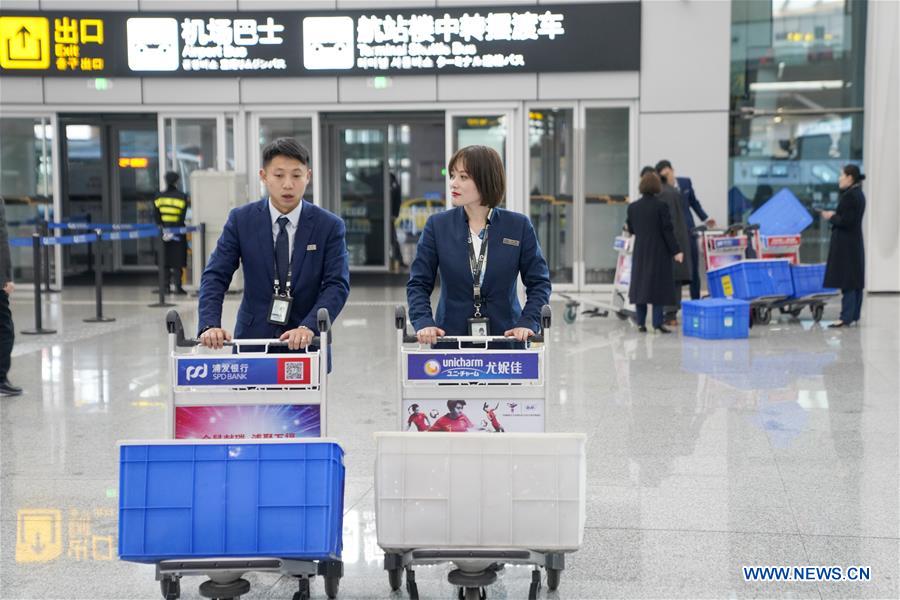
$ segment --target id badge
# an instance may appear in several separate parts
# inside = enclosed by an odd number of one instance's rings
[[[490,335],[489,326],[489,319],[482,317],[473,317],[468,319],[469,336],[485,337]]]
[[[292,297],[273,294],[272,301],[269,311],[268,322],[272,324],[283,326],[287,324],[290,313],[292,302]]]

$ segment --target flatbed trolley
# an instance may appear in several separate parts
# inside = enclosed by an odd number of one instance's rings
[[[318,438],[326,436],[328,384],[327,355],[330,342],[330,318],[327,309],[321,308],[316,315],[320,335],[313,338],[311,345],[319,349],[292,353],[268,353],[271,348],[286,347],[287,343],[276,339],[250,339],[234,340],[225,344],[234,350],[233,354],[201,353],[198,340],[185,338],[183,325],[177,311],[169,311],[166,318],[169,341],[171,380],[167,417],[167,434],[170,439],[201,439],[224,443],[294,443],[299,438]],[[246,571],[275,572],[298,579],[298,589],[291,600],[309,600],[311,580],[317,575],[323,576],[325,593],[329,599],[337,598],[344,562],[332,556],[313,561],[274,557],[255,557],[183,558],[162,560],[156,564],[156,574],[164,600],[177,600],[180,596],[180,580],[183,576],[196,575],[209,577],[199,588],[200,596],[222,600],[236,599],[249,591],[250,583],[241,577]]]
[[[558,294],[567,301],[563,319],[568,324],[572,324],[577,318],[579,309],[582,305],[590,307],[580,313],[590,317],[607,317],[611,310],[621,321],[635,316],[636,312],[634,305],[630,303],[629,296],[632,262],[632,255],[635,236],[620,235],[615,238],[614,248],[617,252],[617,260],[611,297],[608,303],[598,302],[587,296],[562,293]]]
[[[550,306],[541,307],[542,330],[522,349],[489,349],[490,342],[510,342],[509,337],[440,337],[435,348],[418,345],[416,337],[406,334],[406,309],[400,305],[395,312],[398,346],[401,432],[415,428],[418,432],[376,434],[376,517],[379,544],[385,551],[384,565],[392,591],[399,590],[404,572],[410,600],[418,600],[415,565],[451,562],[457,567],[448,574],[449,583],[457,587],[460,600],[484,600],[504,563],[533,565],[529,599],[536,599],[541,585],[541,567],[547,571],[547,586],[552,591],[558,587],[566,552],[576,551],[580,545],[584,519],[583,475],[584,471],[583,434],[544,434],[549,396],[549,350]],[[503,511],[516,512],[514,492],[487,495],[480,486],[453,483],[453,475],[463,472],[453,462],[468,455],[482,468],[497,451],[503,473],[516,471],[509,461],[521,459],[521,451],[534,453],[536,447],[560,449],[567,444],[567,452],[555,457],[552,468],[537,471],[534,483],[543,475],[553,480],[531,488],[532,493],[558,487],[555,472],[575,469],[565,493],[566,514],[575,520],[563,532],[554,531],[537,540],[517,539],[511,530],[507,536],[492,537],[485,532],[486,501],[500,513],[490,515],[503,522]],[[473,423],[465,415],[452,419],[452,414],[468,401],[469,410],[481,408],[487,418]],[[422,498],[413,488],[425,478],[415,470],[422,466],[436,484]],[[482,535],[455,537],[460,520],[481,531]],[[429,498],[450,512],[428,513]],[[495,479],[490,473],[472,472],[474,480]],[[431,494],[437,486],[446,488],[443,501]],[[478,512],[470,520],[452,507]],[[424,518],[430,524],[420,529],[413,522]],[[427,535],[440,522],[436,535]],[[544,501],[555,503],[560,495]],[[530,531],[523,531],[520,538],[527,538]],[[515,519],[509,514],[510,530]]]

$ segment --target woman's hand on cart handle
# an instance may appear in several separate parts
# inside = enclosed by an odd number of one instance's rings
[[[300,327],[287,331],[280,336],[280,341],[287,341],[288,349],[291,350],[296,350],[304,348],[311,344],[315,334],[308,328],[304,326],[300,326]]]
[[[199,341],[202,346],[213,349],[220,349],[224,347],[225,342],[230,342],[232,339],[231,333],[224,329],[220,328],[209,328],[202,333]]]
[[[705,223],[709,229],[715,229],[716,227],[716,220],[711,217],[707,219]]]
[[[425,327],[416,332],[417,341],[421,344],[436,344],[439,337],[445,336],[445,331],[437,327]]]
[[[684,252],[680,252],[676,254],[675,253],[674,258],[675,262],[679,263],[683,263],[684,259]]]
[[[518,341],[522,342],[526,342],[536,334],[528,328],[524,327],[517,327],[504,332],[504,337],[510,337],[514,338]]]
[[[835,212],[830,210],[824,210],[820,211],[821,218],[827,221],[831,219],[834,216]]]

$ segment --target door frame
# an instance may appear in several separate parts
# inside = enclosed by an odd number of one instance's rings
[[[586,157],[586,110],[597,108],[627,108],[629,117],[628,150],[628,194],[630,199],[634,197],[637,183],[638,155],[638,100],[593,100],[577,102],[576,121],[576,150],[578,158],[576,162],[577,181],[581,187],[576,199],[576,215],[578,222],[578,231],[576,282],[578,292],[612,292],[614,283],[586,284],[586,267],[584,255],[584,242],[587,238],[584,231],[585,215],[585,198],[586,192],[585,177],[587,172]]]

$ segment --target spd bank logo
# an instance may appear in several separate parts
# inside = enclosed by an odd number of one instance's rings
[[[208,372],[208,364],[201,364],[203,365],[192,366],[188,366],[185,371],[186,379],[189,383],[193,379],[206,379]]]

